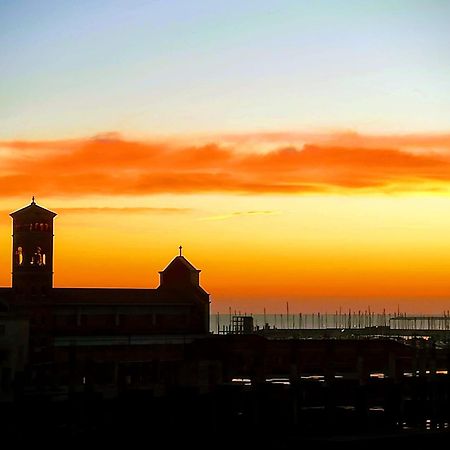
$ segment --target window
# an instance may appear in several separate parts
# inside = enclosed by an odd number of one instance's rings
[[[42,250],[41,247],[37,246],[34,255],[32,256],[30,264],[40,266],[45,265],[45,256],[46,255],[42,254]]]
[[[16,264],[19,265],[23,265],[23,250],[21,246],[19,246],[16,251],[15,253],[16,257]]]

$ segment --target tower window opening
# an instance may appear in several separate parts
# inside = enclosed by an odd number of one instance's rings
[[[42,254],[42,265],[46,265],[46,254],[44,254],[46,253]]]
[[[44,223],[40,223],[40,231],[44,231],[44,227],[45,229],[44,224]]]
[[[34,228],[36,231],[39,230],[39,223],[36,222],[34,226]]]
[[[21,246],[19,246],[16,251],[16,263],[19,265],[23,265],[23,250]]]
[[[30,264],[40,266],[45,265],[45,259],[42,257],[44,256],[42,253],[41,247],[36,247],[36,250],[33,256],[32,256]]]

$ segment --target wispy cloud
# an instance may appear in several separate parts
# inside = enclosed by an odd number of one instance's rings
[[[103,214],[115,214],[119,213],[134,214],[169,214],[167,215],[176,214],[184,214],[192,212],[193,208],[170,208],[148,207],[60,207],[56,206],[51,209],[60,214]],[[6,210],[0,210],[0,214],[6,216],[12,211]]]
[[[134,195],[170,193],[178,194],[223,192],[245,194],[283,194],[385,192],[417,192],[447,190],[450,186],[450,134],[428,135],[423,134],[394,136],[366,136],[353,133],[340,133],[319,135],[295,133],[276,133],[216,136],[214,142],[191,144],[189,140],[135,141],[125,139],[114,133],[81,140],[0,142],[0,197],[36,194],[42,196]]]
[[[101,214],[109,213],[112,214],[118,213],[137,214],[171,214],[188,213],[194,210],[190,208],[169,208],[147,207],[85,207],[57,208],[56,206],[55,210],[66,213]]]

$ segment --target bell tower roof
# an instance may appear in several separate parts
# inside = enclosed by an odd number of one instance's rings
[[[197,269],[184,257],[185,256],[179,255],[172,259],[172,261],[168,264],[164,270],[158,273],[162,273],[173,268],[174,267],[178,266],[183,270],[187,271],[188,272],[194,272],[198,273],[202,271]]]
[[[54,218],[57,214],[40,206],[36,204],[34,196],[33,195],[32,201],[29,205],[13,212],[9,214],[13,218],[24,216],[37,217],[43,217]]]

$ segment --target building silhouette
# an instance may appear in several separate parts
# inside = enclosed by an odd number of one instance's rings
[[[10,214],[13,220],[12,251],[12,287],[0,287],[0,327],[5,337],[0,337],[0,348],[6,355],[0,363],[3,385],[8,386],[8,380],[13,380],[16,372],[22,372],[27,367],[41,368],[74,357],[74,351],[79,356],[86,352],[90,353],[89,358],[118,362],[124,359],[136,359],[143,346],[172,342],[186,342],[209,333],[209,317],[210,305],[209,294],[200,286],[198,270],[180,252],[160,273],[160,284],[156,289],[68,288],[57,288],[53,286],[53,220],[57,214],[36,204],[33,197],[31,204]],[[125,341],[127,345],[127,357],[120,356]],[[16,334],[20,330],[21,339],[11,337],[11,333]],[[55,371],[61,374],[61,366]],[[98,357],[93,356],[95,352],[99,353]],[[86,377],[80,374],[80,380]]]

